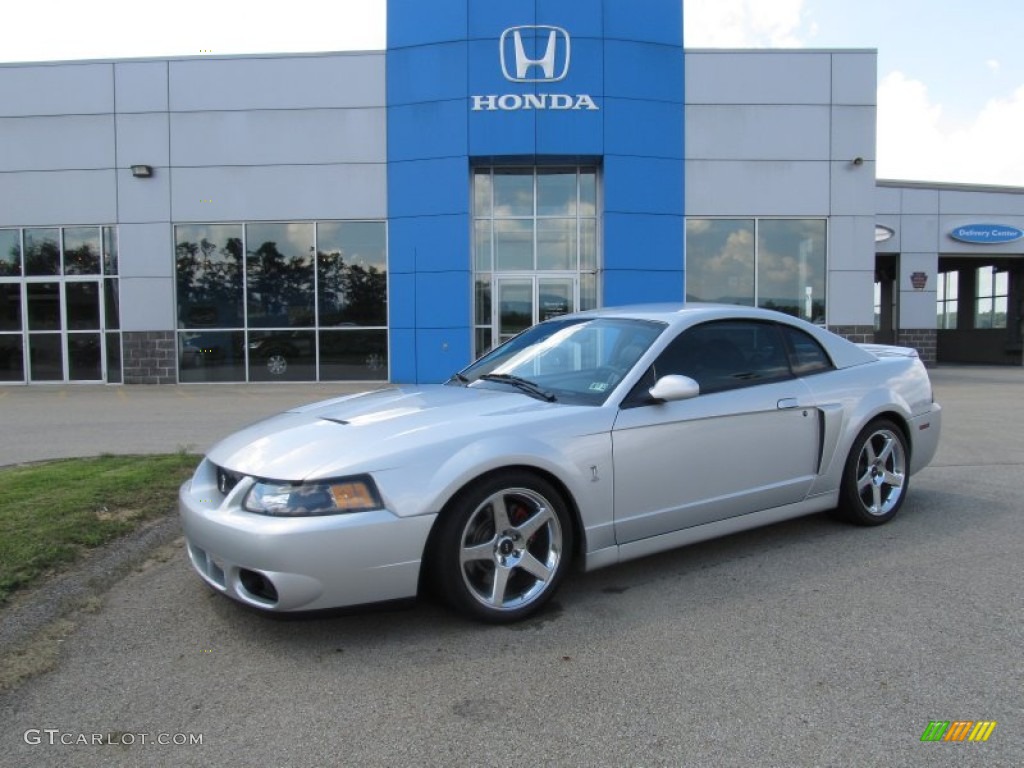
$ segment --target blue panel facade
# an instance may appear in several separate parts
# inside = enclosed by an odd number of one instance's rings
[[[684,208],[683,203],[684,94],[681,3],[677,0],[476,0],[389,0],[387,66],[389,239],[391,370],[394,381],[439,381],[469,361],[472,346],[470,170],[474,164],[540,164],[566,161],[600,166],[603,194],[603,304],[683,299]]]

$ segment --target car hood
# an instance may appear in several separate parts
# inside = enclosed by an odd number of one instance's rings
[[[470,441],[488,433],[533,432],[538,422],[558,421],[582,411],[594,414],[595,407],[542,402],[517,392],[455,386],[433,385],[414,388],[398,387],[342,397],[296,408],[248,427],[218,443],[207,453],[210,461],[232,471],[261,478],[294,481],[381,470],[402,466],[414,454],[427,448],[441,455],[461,449]]]

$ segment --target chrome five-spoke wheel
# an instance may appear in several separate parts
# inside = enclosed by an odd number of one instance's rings
[[[461,497],[441,522],[436,569],[446,598],[457,608],[478,617],[497,622],[517,620],[538,609],[552,594],[563,575],[569,554],[572,531],[561,496],[543,480],[525,473],[513,473],[488,480],[474,487]]]
[[[868,425],[857,438],[847,462],[841,493],[841,509],[847,518],[854,522],[866,525],[876,525],[886,522],[894,516],[900,507],[906,494],[908,478],[908,454],[905,438],[901,429],[890,421],[880,420]]]

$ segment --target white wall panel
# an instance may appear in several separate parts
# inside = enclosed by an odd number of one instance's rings
[[[932,189],[924,189],[906,188],[901,191],[901,214],[921,214],[934,215],[938,214],[939,196],[938,190]]]
[[[936,324],[937,304],[937,293],[938,253],[905,253],[901,256],[899,265],[900,273],[898,286],[900,291],[899,304],[900,314],[899,323],[901,328],[934,328]],[[927,277],[925,290],[914,290],[911,280],[911,275],[916,272],[923,272]]]
[[[704,160],[738,160],[751,159],[774,160],[829,160],[830,109],[824,106],[732,105],[692,105],[686,107],[686,158]]]
[[[113,93],[113,65],[109,63],[92,63],[31,66],[0,66],[0,116],[21,116],[99,114],[112,112],[114,104]],[[5,36],[18,33],[7,25],[4,30]]]
[[[168,222],[138,224],[121,224],[118,229],[119,273],[122,278],[136,278],[140,277],[159,278],[172,278],[174,274],[173,234],[171,226]]]
[[[117,172],[117,193],[118,221],[126,223],[139,223],[168,221],[170,213],[170,171],[165,167],[154,169],[153,177],[146,178],[134,178],[129,168],[120,168]]]
[[[110,170],[0,173],[0,225],[27,226],[113,223],[115,219],[115,171]]]
[[[120,113],[149,112],[168,111],[168,61],[155,61],[153,62],[119,62],[114,64],[115,92],[116,109]]]
[[[858,215],[869,216],[875,214],[875,162],[867,161],[858,166],[847,160],[832,162],[830,184],[831,192],[830,201],[831,213],[835,215]]]
[[[174,282],[173,278],[126,278],[122,277],[120,281],[120,293],[121,327],[123,331],[166,331],[175,327]]]
[[[870,269],[851,271],[843,271],[829,270],[829,289],[827,311],[828,325],[873,325],[874,319],[873,303],[874,277],[874,266],[872,258]]]
[[[947,190],[939,190],[939,212],[943,214],[969,214],[975,216],[1019,216],[1024,214],[1024,188],[1018,192],[998,192]],[[990,223],[1004,223],[1003,218],[998,221]]]
[[[903,215],[901,226],[901,241],[903,253],[933,253],[938,251],[940,240],[938,226],[938,217],[934,215]]]
[[[172,220],[177,222],[198,221],[277,220],[332,218],[386,218],[386,164],[342,164],[337,165],[255,167],[177,168],[172,170]]]
[[[153,113],[149,114],[118,114],[116,118],[117,159],[119,168],[127,168],[133,164],[144,164],[156,167],[164,167],[169,165],[169,134],[168,115],[164,113]]]
[[[851,161],[857,157],[870,161],[876,160],[876,130],[877,118],[876,109],[872,106],[837,106],[832,108],[831,129],[832,137],[831,148],[832,158],[838,161],[844,160]]]
[[[829,235],[828,266],[829,270],[850,271],[863,270],[873,263],[873,251],[870,246],[873,241],[875,221],[873,216],[832,216],[829,221]]]
[[[844,105],[875,105],[877,101],[877,51],[845,51],[831,54],[832,64],[832,99],[835,104]]]
[[[688,104],[828,104],[831,100],[831,54],[820,52],[739,51],[690,51],[685,54],[685,76],[686,100]]]
[[[385,106],[385,54],[381,52],[320,56],[260,57],[228,59],[201,59],[170,62],[170,107],[171,111],[317,108]]]
[[[310,164],[354,162],[386,162],[386,118],[384,108],[368,109],[338,109],[175,113],[171,115],[171,158],[175,166]]]
[[[876,211],[880,214],[888,214],[899,215],[901,212],[902,201],[901,190],[889,187],[876,187],[875,205]]]
[[[114,167],[114,121],[112,115],[74,115],[18,118],[0,118],[0,171],[86,169],[102,169]]]
[[[774,162],[688,161],[686,165],[686,216],[826,216],[829,212],[829,162]]]

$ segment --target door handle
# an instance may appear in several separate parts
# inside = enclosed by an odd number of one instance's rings
[[[794,397],[795,398],[785,398],[778,400],[777,405],[778,409],[790,409],[799,408],[800,406],[798,399]]]

